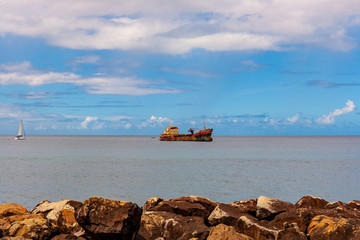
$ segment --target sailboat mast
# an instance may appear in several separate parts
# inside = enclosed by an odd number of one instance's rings
[[[204,129],[206,129],[205,122],[205,118],[203,119],[204,125]]]
[[[171,116],[169,116],[170,126],[171,129]]]

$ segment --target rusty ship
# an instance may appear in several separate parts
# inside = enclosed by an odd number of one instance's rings
[[[159,136],[159,140],[162,141],[211,141],[213,140],[211,136],[212,134],[213,129],[207,129],[205,126],[205,119],[204,122],[204,128],[202,129],[195,129],[195,130],[191,128],[188,130],[189,134],[179,134],[179,131],[177,126],[172,126],[171,123],[171,119],[169,125],[163,133]]]

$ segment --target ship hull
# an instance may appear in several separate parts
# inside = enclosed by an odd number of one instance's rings
[[[162,141],[195,141],[208,142],[213,140],[211,136],[212,132],[213,129],[205,129],[193,134],[185,134],[173,135],[163,134],[159,136],[159,140]]]

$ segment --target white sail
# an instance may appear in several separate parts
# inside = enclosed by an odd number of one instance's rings
[[[23,126],[22,119],[19,126],[18,134],[15,138],[15,140],[24,140],[25,138],[25,134],[23,130]]]
[[[18,135],[19,136],[23,135],[22,134],[22,121],[21,121],[19,126]]]

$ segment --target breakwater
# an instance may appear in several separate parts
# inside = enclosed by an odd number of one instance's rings
[[[294,204],[277,199],[261,196],[256,199],[244,200],[226,204],[212,201],[206,198],[195,196],[187,196],[166,200],[159,198],[151,198],[141,207],[132,202],[112,200],[99,197],[92,197],[82,202],[70,200],[64,200],[57,202],[42,201],[34,208],[30,210],[19,204],[13,203],[0,204],[0,239],[49,239],[53,240],[70,239],[82,240],[91,239],[126,239],[149,240],[207,239],[211,240],[220,239],[260,240],[271,239],[277,240],[338,239],[360,239],[360,201],[355,200],[345,203],[340,201],[334,202],[329,202],[323,199],[311,196],[305,196]]]

